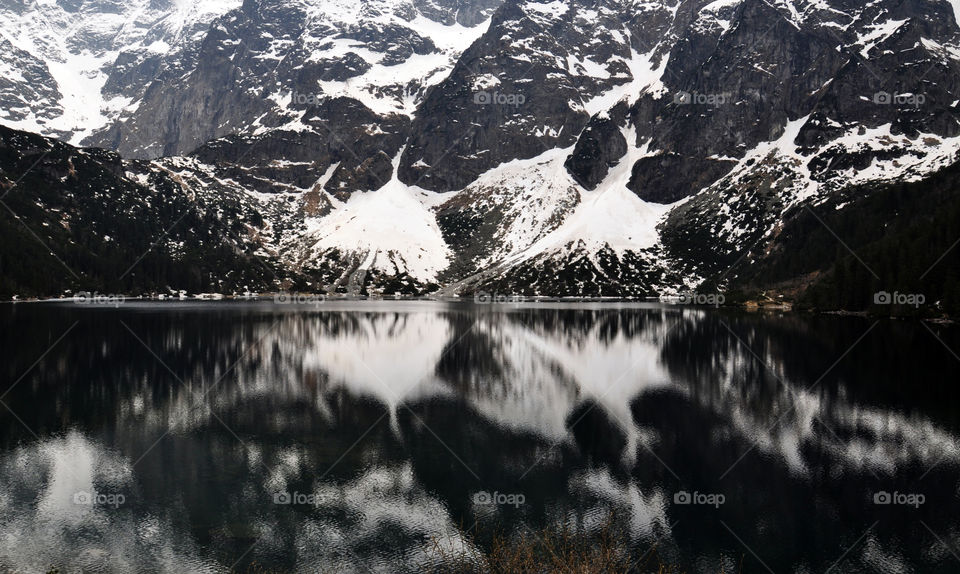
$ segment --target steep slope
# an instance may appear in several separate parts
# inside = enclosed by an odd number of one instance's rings
[[[461,265],[461,276],[448,287],[448,292],[485,290],[503,294],[586,296],[649,296],[677,289],[676,281],[663,262],[657,226],[672,207],[645,202],[627,188],[633,161],[645,154],[645,150],[632,148],[594,190],[583,189],[563,168],[569,149],[549,152],[533,160],[520,160],[493,170],[441,208],[448,210],[457,208],[469,197],[468,210],[485,212],[488,217],[463,220],[458,216],[467,210],[460,207],[455,215],[440,216],[448,235],[470,237],[461,243],[463,256],[476,253],[479,245],[491,245],[491,250],[473,255],[472,265]],[[536,164],[538,179],[529,180],[530,164]],[[527,194],[512,195],[515,188],[527,188]],[[497,206],[492,212],[486,209],[485,201]],[[631,138],[633,133],[624,132],[623,137]]]
[[[330,214],[308,220],[305,240],[309,246],[306,258],[314,264],[329,261],[332,267],[346,259],[357,263],[346,269],[348,291],[359,291],[367,282],[386,285],[393,292],[416,293],[425,288],[431,290],[437,287],[438,274],[450,264],[450,253],[430,208],[431,195],[413,187],[407,186],[394,177],[378,190],[353,195],[345,202],[334,201]],[[343,285],[343,276],[334,284],[335,288]],[[399,154],[393,165],[399,161]]]
[[[818,87],[822,78],[807,80],[808,97],[786,111],[786,122],[780,121],[770,142],[747,143],[747,150],[709,148],[699,155],[681,160],[694,174],[704,153],[714,152],[729,160],[729,170],[703,189],[684,206],[672,213],[662,232],[672,258],[684,262],[684,273],[724,276],[749,248],[763,249],[777,234],[787,211],[799,205],[817,204],[856,185],[862,194],[888,181],[914,181],[956,162],[960,131],[957,103],[960,92],[956,21],[947,2],[914,5],[869,6],[854,12],[849,24],[839,29],[818,21],[811,32],[837,44],[837,70]],[[706,109],[700,128],[708,130],[715,121],[723,121],[720,134],[705,141],[724,141],[724,133],[741,138],[747,132],[727,129],[724,117],[729,104]],[[665,186],[651,180],[651,171],[638,164],[636,182],[657,193],[677,193],[676,180]],[[862,195],[854,195],[845,202],[856,204]],[[794,86],[794,80],[784,80],[784,84]],[[770,92],[760,91],[761,101]]]
[[[510,160],[532,158],[551,149],[571,146],[592,114],[601,110],[606,102],[654,80],[660,35],[671,23],[675,9],[666,4],[611,0],[597,2],[509,0],[497,10],[486,33],[465,52],[449,76],[426,95],[411,129],[411,138],[400,164],[400,180],[440,191],[461,189],[486,171]]]
[[[648,59],[642,86],[635,80],[618,104],[593,116],[581,132],[565,164],[582,204],[563,212],[569,218],[519,256],[513,249],[498,250],[499,258],[475,277],[462,272],[455,288],[497,289],[501,292],[591,295],[672,293],[693,287],[708,277],[724,282],[731,265],[752,261],[742,257],[749,248],[764,249],[792,208],[825,200],[856,184],[861,193],[890,181],[917,180],[957,161],[958,30],[951,7],[945,2],[859,6],[798,5],[747,0],[702,6],[679,5],[659,61]],[[513,196],[520,206],[554,194],[550,187]],[[641,198],[636,206],[611,200],[625,187]],[[590,190],[599,191],[597,204],[616,206],[605,210],[588,208]],[[458,208],[468,214],[479,210],[458,197]],[[455,213],[443,213],[441,220],[465,226]],[[497,211],[509,210],[510,198],[504,198]],[[858,195],[845,201],[855,213]],[[642,244],[626,241],[637,236],[650,239]]]
[[[308,108],[330,98],[348,97],[383,117],[412,114],[427,87],[441,80],[459,55],[482,30],[497,1],[412,3],[396,0],[378,0],[373,2],[248,0],[241,7],[216,20],[201,43],[194,65],[176,77],[160,77],[148,84],[141,103],[86,143],[112,147],[129,156],[152,157],[189,153],[209,140],[233,134],[260,135],[269,130],[304,124],[313,115]],[[320,119],[335,123],[339,117],[326,114]]]
[[[924,180],[956,163],[960,150],[960,33],[954,7],[948,0],[880,0],[866,4],[845,0],[667,0],[408,2],[385,0],[367,3],[249,0],[202,27],[200,17],[184,18],[180,57],[164,59],[157,79],[114,66],[138,95],[115,120],[87,140],[148,160],[124,163],[127,181],[157,191],[156,181],[170,181],[172,198],[182,194],[211,208],[223,202],[237,252],[267,258],[285,282],[319,291],[361,293],[469,293],[486,290],[503,294],[645,296],[679,293],[702,284],[763,285],[752,269],[814,269],[786,258],[764,267],[762,260],[800,213],[828,205],[853,217],[889,185]],[[4,81],[28,96],[59,101],[50,91],[48,58],[10,43],[18,60],[4,61]],[[17,104],[10,114],[60,112]],[[3,173],[10,183],[21,175],[15,170]]]
[[[244,193],[225,193],[221,188],[215,196],[196,195],[180,184],[176,175],[147,164],[124,164],[116,153],[93,149],[78,149],[62,143],[0,126],[0,297],[57,295],[88,291],[106,295],[151,292],[236,292],[270,290],[293,284],[287,271],[268,255],[255,253],[257,241],[247,233],[261,222],[261,209],[254,209]]]
[[[211,21],[239,5],[241,0],[218,0],[190,3],[167,0],[91,0],[24,3],[8,0],[0,4],[0,119],[9,126],[63,138],[76,143],[113,121],[123,112],[135,109],[150,81],[158,77],[175,78],[194,63],[197,49]]]
[[[838,309],[907,315],[929,315],[945,313],[955,317],[960,311],[960,253],[955,249],[960,230],[960,164],[954,163],[951,167],[916,181],[906,181],[882,185],[856,185],[825,198],[814,207],[796,207],[787,211],[777,232],[764,248],[749,251],[750,264],[739,265],[728,274],[731,300],[785,297],[797,302],[799,306],[824,310]],[[838,236],[843,238],[844,246],[837,243]]]

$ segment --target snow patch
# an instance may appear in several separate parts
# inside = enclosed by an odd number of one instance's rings
[[[364,74],[343,81],[323,80],[317,84],[324,94],[330,97],[344,96],[356,99],[375,112],[382,115],[397,113],[413,116],[424,89],[439,83],[446,78],[461,53],[486,31],[490,23],[490,19],[474,27],[466,27],[459,24],[445,25],[419,15],[409,23],[395,17],[397,23],[408,27],[433,41],[438,50],[427,54],[414,54],[401,63],[392,65],[382,65],[383,54],[366,48],[361,41],[346,39],[321,39],[326,48],[311,55],[312,60],[337,59],[352,51],[372,65]]]
[[[581,201],[566,220],[555,230],[515,256],[509,263],[516,263],[544,253],[556,253],[580,246],[592,254],[609,247],[619,256],[629,251],[636,253],[656,246],[660,240],[656,226],[673,206],[645,202],[627,187],[634,162],[650,155],[646,145],[640,148],[632,147],[594,191],[581,190]],[[635,128],[631,127],[621,130],[628,142],[636,141]]]
[[[629,104],[632,98],[637,98],[644,92],[659,94],[665,89],[661,81],[669,59],[669,55],[663,56],[658,66],[654,64],[653,59],[656,53],[657,47],[645,54],[640,54],[631,47],[631,59],[626,62],[629,68],[631,77],[630,81],[613,88],[584,102],[584,107],[591,116],[607,111],[622,100],[627,100]]]
[[[891,36],[904,24],[910,20],[897,20],[891,19],[879,24],[875,24],[867,27],[867,33],[858,35],[857,44],[863,46],[859,54],[865,58],[869,58],[869,52],[877,45],[883,42]]]
[[[400,154],[394,160],[394,175],[386,185],[375,191],[353,193],[346,202],[335,206],[334,211],[324,217],[306,219],[307,235],[312,243],[312,249],[315,255],[334,249],[368,256],[361,268],[374,268],[391,274],[397,271],[391,262],[401,262],[404,268],[398,269],[423,282],[436,282],[437,274],[449,265],[451,251],[444,240],[434,215],[422,198],[431,192],[403,184],[395,176]]]

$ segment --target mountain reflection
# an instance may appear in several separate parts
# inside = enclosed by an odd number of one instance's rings
[[[816,525],[842,514],[862,532],[871,522],[870,492],[922,482],[923,492],[942,503],[922,508],[924,519],[945,533],[959,531],[949,477],[959,464],[957,390],[941,381],[950,355],[935,355],[902,325],[872,325],[859,319],[752,316],[657,306],[330,304],[320,306],[200,305],[190,308],[131,304],[119,309],[37,306],[2,310],[3,376],[12,383],[28,372],[4,399],[14,413],[0,413],[0,524],[7,535],[0,543],[0,568],[36,571],[58,564],[100,571],[223,571],[255,563],[292,571],[416,571],[440,556],[484,544],[483,531],[563,526],[594,533],[613,520],[628,533],[641,553],[656,541],[661,556],[683,563],[689,571],[717,572],[744,552],[736,541],[691,527],[721,517],[745,542],[765,547],[765,562],[785,568],[821,569],[841,554],[845,530],[809,547]],[[851,559],[863,565],[897,562],[934,572],[951,570],[911,531],[876,529]],[[725,493],[728,503],[716,510],[677,506],[672,497],[679,490]],[[74,504],[75,492],[122,493],[126,502],[116,508]],[[476,495],[485,492],[524,494],[523,505],[478,505]],[[74,320],[78,327],[31,370],[27,369]],[[306,496],[307,504],[275,503],[283,493]],[[902,346],[900,354],[882,352],[892,341]]]

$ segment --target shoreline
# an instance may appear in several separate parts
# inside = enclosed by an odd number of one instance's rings
[[[522,296],[462,297],[451,296],[411,295],[384,296],[308,293],[278,293],[231,294],[204,293],[192,295],[154,295],[148,296],[104,295],[15,299],[1,299],[0,304],[73,304],[87,306],[111,306],[118,307],[129,302],[161,303],[174,305],[180,303],[272,303],[278,306],[287,305],[316,305],[328,302],[433,302],[466,303],[482,306],[497,306],[504,307],[543,303],[580,304],[658,304],[669,307],[699,309],[732,310],[754,313],[800,314],[899,320],[917,320],[928,323],[944,325],[956,324],[956,319],[943,315],[936,317],[922,317],[914,315],[882,315],[868,312],[840,309],[824,310],[796,308],[790,303],[759,305],[754,301],[734,304],[708,305],[681,303],[676,296],[631,298],[625,297]]]

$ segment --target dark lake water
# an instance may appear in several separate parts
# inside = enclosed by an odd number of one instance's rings
[[[280,305],[257,303],[127,303],[120,305],[0,304],[0,571],[42,572],[208,572],[245,571],[255,564],[280,572],[415,572],[440,560],[436,549],[484,548],[493,532],[518,533],[564,527],[586,536],[612,526],[625,535],[638,559],[653,548],[658,559],[692,572],[863,573],[960,573],[960,333],[958,328],[850,317],[757,314],[652,305],[491,305],[375,302]]]

